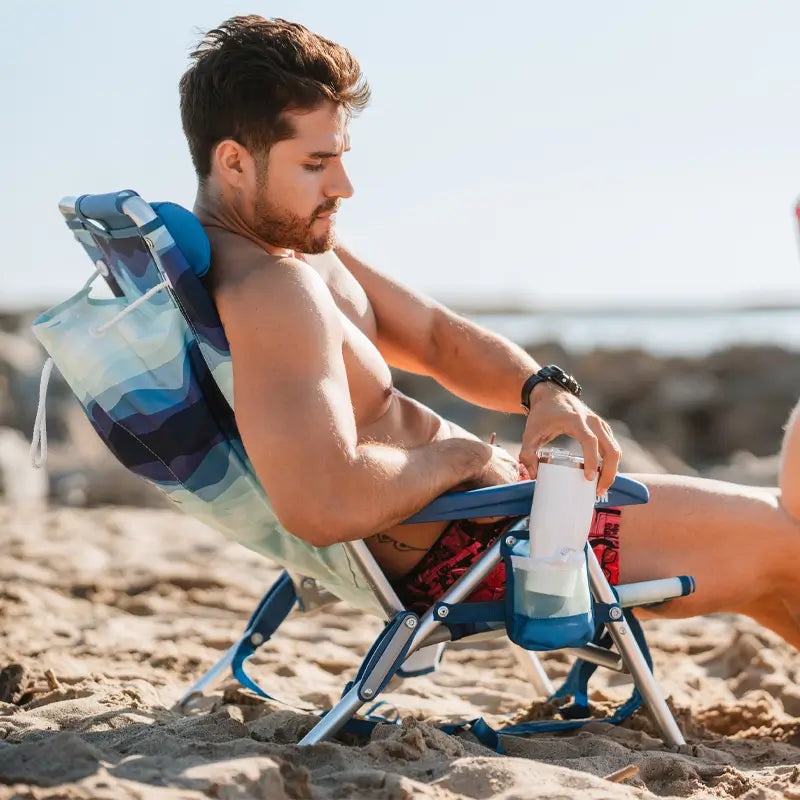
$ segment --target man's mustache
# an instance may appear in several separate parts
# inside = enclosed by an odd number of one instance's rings
[[[312,221],[317,219],[321,214],[325,214],[329,212],[333,212],[338,211],[340,205],[340,201],[330,201],[317,208],[314,212],[312,216]]]

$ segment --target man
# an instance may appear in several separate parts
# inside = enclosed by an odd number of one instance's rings
[[[561,433],[577,438],[585,457],[587,479],[594,478],[602,457],[597,493],[603,493],[615,478],[620,454],[609,426],[580,401],[572,381],[558,372],[540,373],[540,366],[520,348],[377,272],[334,241],[335,214],[353,191],[342,160],[349,147],[349,119],[368,102],[369,91],[356,62],[345,49],[293,23],[237,16],[206,35],[181,81],[182,120],[199,181],[195,211],[209,233],[213,255],[210,284],[231,348],[235,389],[235,412],[246,450],[284,528],[314,545],[364,538],[408,604],[431,600],[502,531],[506,521],[491,520],[399,526],[402,521],[447,490],[507,483],[537,472],[537,448]],[[800,525],[781,510],[776,491],[670,476],[647,476],[651,502],[594,518],[591,537],[614,579],[628,582],[682,574],[694,574],[699,588],[694,596],[662,605],[659,615],[686,616],[724,610],[747,613],[800,647],[800,627],[785,604],[799,602]],[[520,459],[485,443],[393,388],[389,365],[428,375],[470,402],[500,411],[521,412],[521,398],[529,407]],[[502,573],[494,572],[472,599],[488,599],[503,594]]]

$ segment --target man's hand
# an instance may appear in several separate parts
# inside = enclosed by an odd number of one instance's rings
[[[536,477],[538,469],[538,449],[559,435],[565,434],[576,439],[581,446],[584,459],[584,469],[587,479],[593,479],[597,471],[602,457],[602,469],[597,486],[598,496],[607,492],[617,474],[621,452],[609,425],[588,408],[580,399],[550,382],[543,382],[534,387],[530,397],[531,406],[524,433],[520,459],[532,478]]]
[[[521,462],[501,447],[491,445],[492,452],[489,460],[475,480],[456,488],[461,491],[515,483],[522,479],[526,479],[530,477],[527,470]],[[503,516],[492,517],[472,518],[472,521],[481,524],[489,524],[500,521]]]
[[[513,483],[529,477],[526,469],[520,461],[501,447],[492,445],[492,452],[491,457],[476,480],[470,484],[469,488],[474,489]]]

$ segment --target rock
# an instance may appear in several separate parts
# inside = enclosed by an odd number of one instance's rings
[[[47,355],[30,332],[11,334],[0,329],[0,425],[17,429],[27,436],[31,435],[39,401],[41,371]],[[48,434],[53,441],[65,441],[68,435],[64,425],[64,408],[76,403],[69,388],[55,368],[51,376],[47,392]]]
[[[106,505],[126,505],[144,508],[163,508],[172,507],[170,501],[154,486],[125,468],[109,455],[108,459],[91,463],[77,463],[70,469],[53,473],[50,494],[52,502],[75,507],[94,507]]]
[[[746,451],[736,451],[728,463],[709,468],[701,473],[704,477],[750,485],[767,486],[776,486],[778,482],[778,476],[780,461],[779,455],[760,457]]]
[[[625,420],[634,439],[649,451],[665,446],[694,471],[717,467],[739,449],[761,457],[773,455],[780,449],[785,421],[800,395],[800,359],[797,354],[777,347],[730,347],[702,358],[663,357],[635,350],[599,350],[583,354],[566,354],[561,364],[576,375],[584,386],[584,396],[588,404],[603,418]],[[528,348],[542,364],[557,352],[547,343]]]
[[[621,472],[636,473],[651,473],[661,474],[669,471],[659,460],[652,451],[648,451],[633,439],[627,426],[622,422],[615,420],[608,420],[622,451],[622,456],[620,467]]]
[[[30,442],[18,431],[10,428],[0,427],[0,494],[8,505],[19,506],[40,506],[46,503],[48,494],[48,479],[46,471],[33,468],[31,463],[30,452]]]

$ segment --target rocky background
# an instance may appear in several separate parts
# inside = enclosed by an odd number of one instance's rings
[[[558,363],[574,373],[583,384],[586,402],[611,423],[623,447],[623,470],[631,472],[669,472],[700,475],[760,485],[776,484],[783,425],[800,394],[800,356],[776,347],[734,347],[702,358],[660,357],[634,348],[618,351],[599,349],[589,353],[571,353],[554,343],[531,343],[528,347],[540,363]],[[48,461],[46,471],[29,469],[29,444],[38,402],[40,370],[46,355],[28,330],[36,312],[0,312],[0,495],[12,500],[48,499],[53,505],[94,506],[109,504],[157,507],[165,504],[160,494],[127,472],[106,452],[56,369],[53,373],[47,396]],[[493,432],[513,453],[522,437],[523,416],[496,413],[465,403],[428,378],[396,372],[397,387],[485,439]]]

